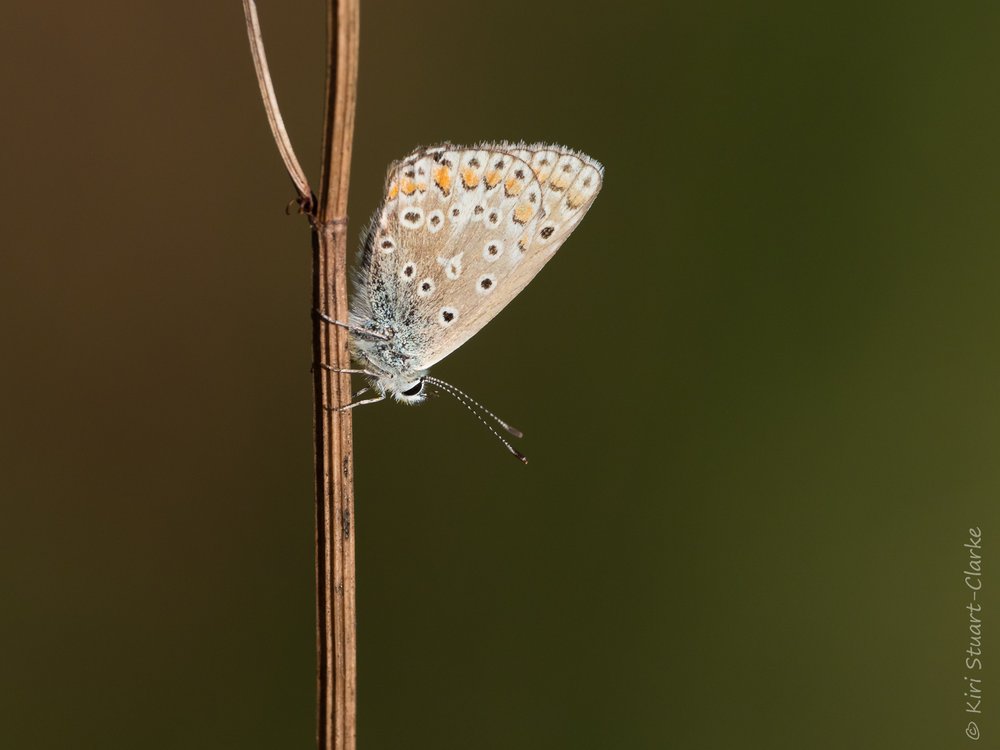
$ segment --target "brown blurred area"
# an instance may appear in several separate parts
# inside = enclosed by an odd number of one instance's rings
[[[492,324],[435,370],[526,431],[527,468],[512,460],[459,405],[440,400],[412,409],[382,403],[356,415],[360,746],[364,748],[964,748],[963,651],[967,644],[963,567],[968,527],[982,526],[987,561],[1000,534],[999,305],[1000,169],[996,3],[596,3],[541,3],[365,3],[351,213],[356,234],[376,206],[386,165],[420,143],[516,139],[562,141],[607,165],[605,191],[556,261]],[[240,3],[13,3],[0,26],[2,113],[0,284],[2,553],[0,748],[293,748],[313,743],[314,685],[309,243],[306,222],[283,213],[293,194],[270,138],[253,75]],[[316,180],[322,115],[324,3],[258,1],[279,100],[300,159]],[[1000,736],[993,709],[981,722],[984,747]]]

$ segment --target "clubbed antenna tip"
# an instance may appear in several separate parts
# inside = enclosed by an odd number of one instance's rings
[[[523,438],[523,433],[519,430],[502,420],[479,403],[457,388],[437,378],[425,376],[423,380],[435,386],[440,390],[450,395],[464,405],[501,441],[511,454],[527,466],[528,461],[527,457],[515,448],[484,419],[483,414],[487,415],[497,424],[515,438]]]

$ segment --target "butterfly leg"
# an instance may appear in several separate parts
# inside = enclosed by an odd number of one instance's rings
[[[357,327],[341,321],[336,320],[318,310],[313,311],[319,319],[329,324],[339,326],[345,328],[352,333],[371,337],[383,340],[390,340],[391,336],[366,329]]]
[[[326,364],[320,364],[321,368],[331,372],[364,375],[372,377],[379,377],[378,373],[376,373],[363,369],[338,369]]]
[[[386,395],[384,394],[379,396],[351,403],[342,407],[327,407],[329,411],[344,412],[351,410],[359,406],[367,404],[376,403],[386,399]]]

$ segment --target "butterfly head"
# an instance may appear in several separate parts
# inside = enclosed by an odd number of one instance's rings
[[[428,394],[425,376],[409,373],[401,376],[382,376],[377,379],[376,386],[383,393],[392,397],[399,402],[413,405],[424,401]]]
[[[404,384],[402,390],[394,391],[391,394],[398,400],[405,403],[414,404],[419,403],[426,398],[424,379],[421,377],[411,383]]]

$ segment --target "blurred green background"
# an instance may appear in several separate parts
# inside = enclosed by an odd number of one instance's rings
[[[526,431],[527,468],[510,458],[459,404],[439,399],[414,409],[384,403],[356,414],[360,748],[966,748],[963,652],[968,643],[963,547],[970,525],[984,529],[986,653],[995,651],[994,557],[1000,558],[1000,305],[997,3],[585,3],[564,1],[493,4],[366,2],[351,205],[354,236],[377,205],[386,165],[420,143],[498,139],[554,140],[588,152],[608,166],[604,192],[557,260],[492,324],[435,370]],[[3,503],[0,741],[2,748],[310,748],[315,740],[309,237],[305,222],[282,213],[291,193],[258,100],[239,2],[95,3],[10,4],[0,29],[3,151],[0,273]],[[322,112],[324,3],[261,1],[261,17],[280,102],[300,157],[316,180]],[[999,747],[1000,665],[987,658],[982,746]]]

